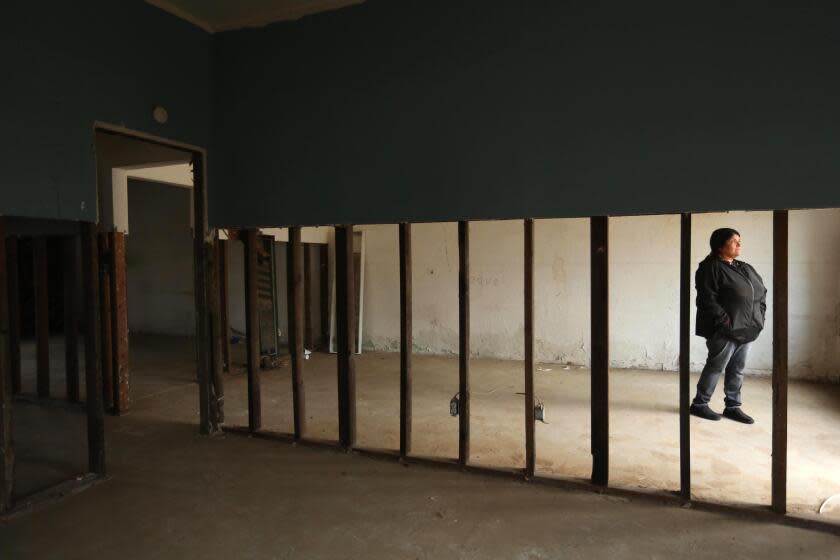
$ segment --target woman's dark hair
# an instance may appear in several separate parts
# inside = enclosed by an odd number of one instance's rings
[[[741,236],[737,230],[730,228],[721,228],[714,231],[711,236],[709,242],[712,254],[717,255],[722,247],[735,235]]]

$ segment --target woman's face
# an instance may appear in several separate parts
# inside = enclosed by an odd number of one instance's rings
[[[741,255],[741,239],[739,235],[735,234],[726,242],[720,250],[720,257],[727,259],[734,259]]]

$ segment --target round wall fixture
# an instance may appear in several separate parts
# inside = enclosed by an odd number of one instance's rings
[[[152,115],[155,121],[160,124],[165,124],[168,120],[168,111],[163,107],[158,105],[153,108]]]

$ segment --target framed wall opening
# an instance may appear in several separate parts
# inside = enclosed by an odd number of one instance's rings
[[[535,399],[546,407],[547,423],[536,422],[536,472],[542,475],[589,479],[592,469],[591,457],[590,316],[589,304],[591,272],[589,250],[589,219],[542,219],[534,221],[534,357],[535,361],[534,382]]]

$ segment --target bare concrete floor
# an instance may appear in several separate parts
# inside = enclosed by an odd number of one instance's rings
[[[610,484],[618,487],[679,490],[678,376],[674,373],[615,369],[610,373]],[[757,421],[751,427],[724,419],[715,423],[691,417],[692,485],[694,498],[723,503],[769,505],[771,461],[771,384],[766,377],[747,377],[743,390],[744,407]],[[827,497],[840,492],[840,386],[791,381],[789,391],[788,509],[813,514]],[[539,473],[586,479],[591,475],[589,369],[542,363],[535,374],[535,395],[546,404],[547,424],[537,423],[537,469]],[[471,464],[524,469],[524,386],[521,362],[479,359],[471,360],[472,407],[471,422]],[[456,357],[414,355],[413,455],[456,458],[458,449],[458,419],[449,415],[449,401],[457,390],[458,370]],[[372,448],[399,449],[399,355],[394,353],[366,353],[356,357],[358,446]],[[332,440],[338,439],[335,355],[317,353],[305,362],[307,437]],[[263,429],[292,432],[290,373],[288,367],[262,373]],[[247,426],[247,403],[242,348],[234,348],[234,372],[226,381],[227,424]],[[712,407],[722,409],[722,394],[716,393]]]
[[[198,406],[190,342],[152,339],[132,345],[134,405],[130,415],[106,420],[109,479],[84,492],[37,511],[0,521],[0,558],[484,558],[676,558],[702,555],[732,558],[837,558],[840,542],[836,536],[715,513],[539,486],[501,479],[388,462],[233,435],[210,438],[197,435]],[[386,402],[375,388],[395,384],[389,355],[368,354],[359,358],[359,413],[360,443],[383,448],[396,441],[391,412],[363,411],[362,402]],[[443,405],[432,395],[433,413],[416,412],[425,400],[416,384],[415,430],[428,440],[418,439],[418,453],[451,453],[456,446],[456,419],[438,415],[438,408],[448,415],[449,390],[441,390]],[[307,362],[310,435],[330,436],[333,415],[319,425],[320,393],[335,392],[334,357],[318,356]],[[558,372],[540,372],[538,394],[548,405],[550,423],[540,429],[541,453],[547,454],[550,429],[577,443],[583,430],[564,427],[558,404],[541,384]],[[282,369],[264,374],[264,414],[279,430],[290,415],[267,405],[273,397],[279,410],[285,402],[288,373]],[[515,454],[487,451],[496,432],[507,441],[507,412],[485,418],[494,426],[473,442],[486,464]],[[240,397],[245,380],[240,374],[227,376],[229,421],[242,420]],[[491,401],[509,391],[507,382],[496,389],[478,380],[473,388]],[[415,365],[428,383],[438,359],[448,368],[449,358],[430,358],[428,368]],[[487,368],[486,379],[494,380],[493,371],[506,372],[504,380],[519,374],[513,363],[495,370]],[[437,426],[449,429],[437,449],[431,434]],[[584,372],[563,369],[565,388]],[[622,423],[618,409],[613,411],[613,438]],[[473,371],[476,380],[485,378],[485,369],[478,360]],[[620,393],[619,372],[613,375],[613,395]],[[508,394],[503,402],[518,402]],[[326,368],[319,374],[318,359]]]
[[[15,443],[15,471],[13,493],[16,499],[21,499],[54,485],[74,478],[84,473],[87,467],[87,439],[85,410],[83,406],[65,406],[66,392],[63,337],[53,337],[50,342],[50,406],[44,406],[31,403],[36,393],[36,353],[34,340],[23,340],[21,346],[21,374],[22,396],[17,398],[12,410],[13,439]],[[84,399],[84,363],[82,346],[80,343],[80,394]]]

